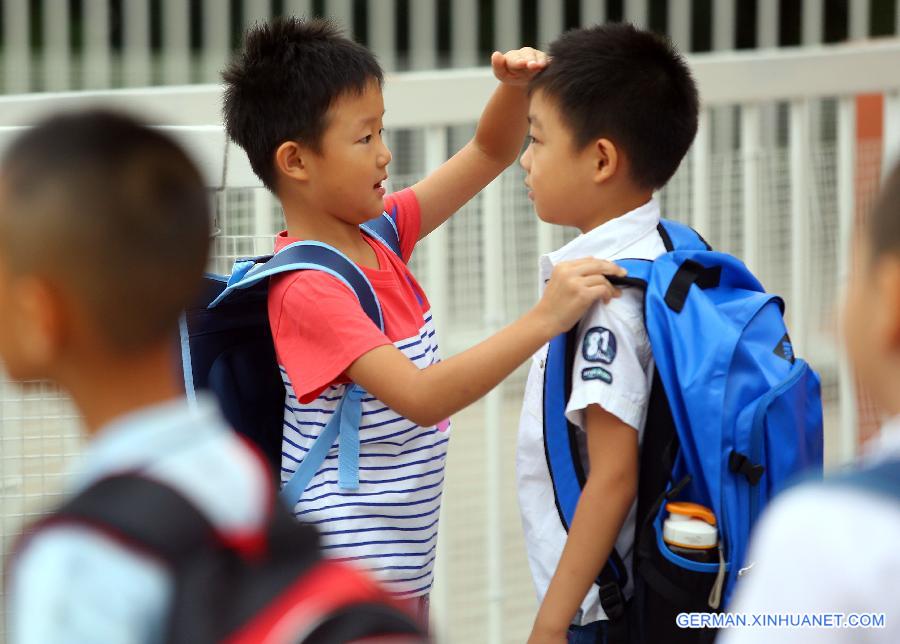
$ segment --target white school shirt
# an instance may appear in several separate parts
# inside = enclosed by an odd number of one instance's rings
[[[99,531],[78,525],[62,524],[44,529],[28,541],[14,562],[8,600],[10,644],[42,644],[62,642],[73,644],[141,644],[162,642],[167,618],[167,607],[172,591],[172,578],[167,568],[156,559],[125,546]],[[193,409],[184,398],[150,407],[114,420],[97,433],[66,490],[74,495],[101,479],[119,472],[141,470],[144,474],[173,488],[192,501],[222,533],[236,535],[255,532],[266,519],[274,488],[260,459],[229,429],[212,399],[200,396]]]
[[[872,491],[809,483],[789,491],[774,501],[762,518],[752,538],[748,561],[753,566],[738,584],[730,611],[751,614],[844,613],[885,613],[884,628],[730,628],[723,631],[717,641],[723,644],[740,644],[763,641],[767,644],[798,644],[812,641],[828,644],[895,644],[900,641],[900,502]],[[888,422],[867,446],[860,465],[873,466],[885,460],[900,458],[900,420],[899,416]]]
[[[638,440],[642,438],[654,369],[654,364],[643,318],[643,290],[627,287],[619,298],[592,306],[578,325],[578,343],[572,375],[572,391],[565,410],[568,420],[584,431],[584,410],[591,404],[598,405],[638,431]],[[532,359],[519,426],[517,469],[519,500],[528,558],[539,601],[543,600],[559,561],[567,536],[558,514],[543,443],[543,384],[547,348],[546,344]],[[659,203],[654,198],[642,206],[581,235],[560,249],[540,258],[540,290],[558,262],[592,256],[610,260],[632,258],[653,260],[667,250],[657,229],[660,219]],[[578,626],[606,619],[594,583],[572,622]],[[636,506],[635,501],[616,540],[616,548],[630,571]],[[585,472],[589,472],[585,433],[577,432]],[[633,585],[630,579],[624,593],[630,597]]]

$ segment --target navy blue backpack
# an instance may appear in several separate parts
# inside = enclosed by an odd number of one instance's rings
[[[806,362],[794,355],[783,319],[783,300],[767,292],[741,261],[729,255],[713,251],[695,231],[676,222],[662,221],[658,229],[668,251],[655,260],[616,260],[629,271],[622,284],[644,290],[645,323],[656,367],[641,450],[635,542],[632,570],[626,570],[619,553],[613,552],[597,581],[601,603],[610,621],[610,642],[674,643],[712,641],[714,630],[678,630],[674,619],[679,612],[712,612],[726,607],[743,565],[751,529],[767,503],[797,475],[822,472],[823,432],[819,378]],[[561,521],[568,530],[584,481],[573,427],[564,417],[578,332],[574,329],[550,341],[544,385],[544,429],[547,458]],[[668,501],[691,501],[713,509],[719,529],[719,563],[700,563],[671,552],[662,539],[662,526]],[[631,605],[626,607],[622,591],[631,576],[636,590]]]
[[[180,333],[182,365],[187,396],[192,399],[198,390],[207,390],[215,395],[227,420],[234,429],[261,449],[274,473],[280,472],[285,395],[285,384],[276,357],[268,317],[268,278],[288,271],[317,270],[329,273],[346,284],[355,294],[363,310],[377,327],[384,329],[380,304],[372,287],[362,271],[348,258],[335,248],[321,242],[301,241],[287,246],[274,255],[236,260],[230,276],[206,274],[201,298],[182,317]],[[281,491],[282,497],[290,508],[294,507],[336,441],[339,446],[339,484],[346,489],[358,489],[359,425],[364,390],[355,385],[349,385],[335,413],[294,474]],[[385,214],[362,225],[361,230],[400,255],[399,233],[393,215]]]

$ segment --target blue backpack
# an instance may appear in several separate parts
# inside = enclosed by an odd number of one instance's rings
[[[674,618],[681,612],[720,610],[728,602],[744,560],[750,532],[764,506],[798,474],[822,470],[823,434],[819,378],[806,362],[794,356],[783,318],[783,301],[767,292],[741,261],[729,255],[713,251],[690,227],[663,220],[658,229],[668,251],[655,260],[616,260],[629,271],[622,284],[644,290],[645,323],[656,367],[641,451],[635,543],[632,571],[626,570],[619,553],[613,552],[597,581],[601,603],[609,619],[611,641],[652,642],[710,641],[715,632],[677,629]],[[550,341],[544,385],[544,429],[547,458],[561,521],[568,530],[585,478],[579,460],[575,429],[565,418],[565,408],[571,389],[571,372],[577,341],[577,328]],[[672,552],[661,539],[667,501],[693,501],[713,510],[719,532],[719,563],[699,563]],[[635,598],[628,611],[622,593],[630,575],[634,577]]]
[[[355,294],[363,310],[377,327],[384,329],[380,304],[372,287],[362,271],[340,251],[322,242],[302,241],[289,245],[274,255],[236,260],[230,276],[206,274],[201,298],[182,316],[180,332],[182,365],[187,396],[191,400],[198,390],[209,390],[216,396],[226,418],[234,429],[261,449],[275,474],[281,470],[285,385],[276,357],[268,317],[268,278],[288,271],[317,270],[328,273],[345,283]],[[340,487],[348,489],[358,489],[359,426],[364,389],[349,384],[331,419],[281,492],[283,500],[293,509],[337,439],[339,447],[338,464]],[[394,217],[386,213],[360,226],[364,233],[378,240],[399,256],[400,244]]]

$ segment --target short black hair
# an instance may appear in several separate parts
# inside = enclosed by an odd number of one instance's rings
[[[124,115],[95,110],[51,117],[24,132],[9,146],[0,164],[0,187],[4,199],[0,207],[0,249],[6,266],[15,274],[41,274],[77,300],[108,348],[125,354],[149,348],[175,335],[179,314],[197,294],[208,255],[211,228],[210,197],[198,169],[179,145],[167,136]]]
[[[869,242],[872,258],[876,259],[886,254],[900,255],[900,163],[897,163],[884,181],[882,187],[871,214],[868,228]]]
[[[274,153],[283,142],[290,140],[301,141],[317,151],[327,124],[326,113],[336,99],[348,93],[362,94],[372,81],[383,86],[383,72],[373,54],[363,46],[345,37],[338,26],[327,20],[283,17],[247,29],[243,49],[223,72],[225,86],[223,110],[226,130],[231,139],[244,149],[255,173],[271,191],[275,191]]]
[[[665,185],[675,172],[691,144],[697,131],[699,103],[697,88],[686,62],[669,41],[653,33],[639,30],[630,24],[608,23],[598,26],[568,31],[550,44],[550,64],[530,82],[529,92],[541,91],[556,105],[579,150],[598,138],[608,138],[623,149],[629,161],[633,180],[643,187],[657,189]]]

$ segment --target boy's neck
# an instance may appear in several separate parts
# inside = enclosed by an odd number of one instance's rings
[[[319,241],[336,248],[358,264],[372,268],[378,268],[377,256],[364,239],[357,224],[344,221],[329,213],[298,204],[282,203],[288,236],[297,239]]]
[[[616,195],[611,195],[600,200],[601,206],[595,210],[591,214],[578,228],[583,233],[587,233],[603,224],[628,213],[648,203],[652,198],[653,194],[652,190],[635,190]]]
[[[62,367],[59,375],[55,378],[63,388],[69,392],[84,421],[88,435],[92,436],[104,426],[116,418],[135,411],[184,396],[183,388],[177,378],[173,349],[167,345],[157,349],[132,356],[109,356],[90,361],[81,360],[70,368]]]

